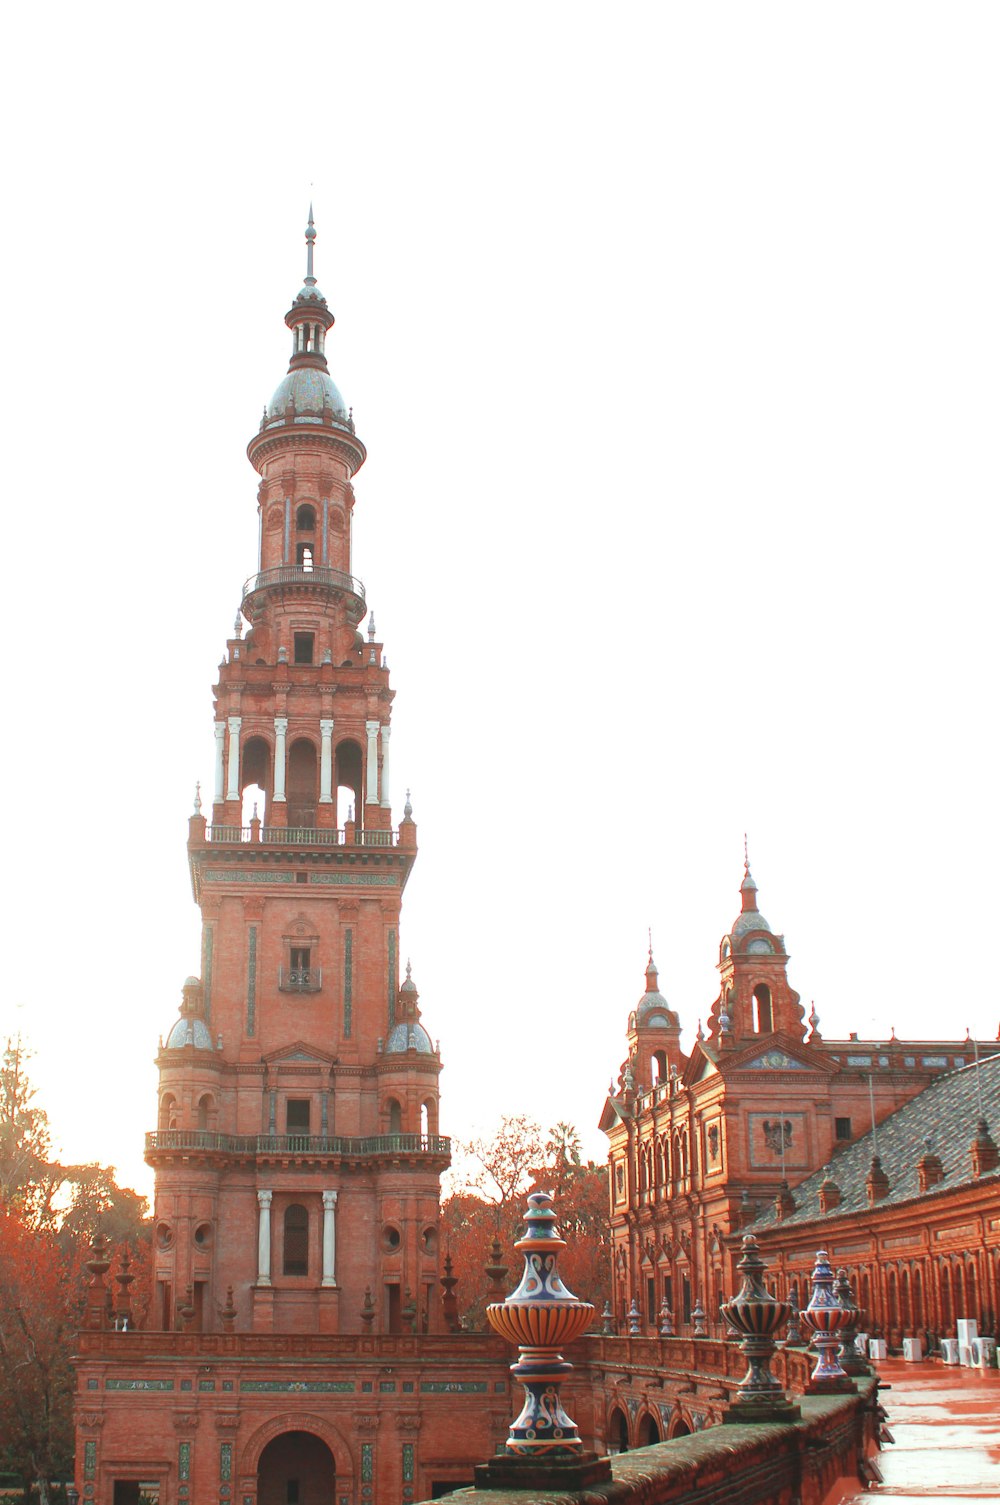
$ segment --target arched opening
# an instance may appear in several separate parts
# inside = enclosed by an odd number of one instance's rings
[[[314,532],[316,524],[316,514],[314,508],[307,503],[299,506],[296,512],[296,531],[301,532]]]
[[[314,567],[314,555],[312,542],[298,542],[296,549],[296,561],[300,569],[306,572],[312,572]]]
[[[292,743],[288,757],[287,798],[287,817],[289,827],[314,827],[316,818],[317,786],[316,750],[312,742],[300,737]]]
[[[769,1033],[773,1030],[771,997],[769,988],[766,984],[760,983],[755,987],[752,997],[753,1019],[753,1031],[758,1034]]]
[[[916,1330],[926,1326],[926,1319],[924,1309],[923,1284],[921,1269],[914,1269],[912,1280],[912,1319]]]
[[[275,1438],[263,1449],[258,1466],[257,1497],[258,1505],[322,1505],[335,1499],[335,1461],[327,1445],[312,1433],[292,1430]]]
[[[164,1093],[160,1100],[158,1118],[158,1128],[165,1131],[178,1127],[178,1115],[176,1098],[170,1093]]]
[[[643,1447],[659,1443],[661,1439],[660,1429],[654,1417],[647,1412],[640,1420],[637,1430],[637,1447]]]
[[[970,1262],[966,1267],[967,1305],[966,1315],[971,1319],[981,1320],[981,1314],[979,1308],[977,1273],[974,1264]]]
[[[651,1060],[651,1078],[653,1085],[661,1084],[667,1080],[667,1063],[665,1050],[657,1050],[652,1053]]]
[[[269,792],[272,786],[271,753],[269,745],[262,737],[252,736],[245,742],[241,751],[240,773],[242,801],[242,825],[249,825],[255,802],[258,807],[258,814],[262,821],[267,822]]]
[[[910,1278],[908,1271],[903,1270],[900,1277],[900,1290],[899,1294],[900,1304],[900,1320],[904,1335],[910,1334],[911,1322]]]
[[[388,1124],[388,1134],[400,1134],[402,1130],[402,1112],[400,1103],[394,1099],[389,1099],[386,1105]]]
[[[353,806],[355,820],[360,827],[363,817],[362,794],[362,775],[363,771],[362,752],[360,745],[351,739],[346,739],[337,745],[335,758],[336,810],[336,824],[342,827],[348,818],[349,807]]]
[[[211,1128],[214,1116],[213,1107],[213,1100],[210,1094],[205,1093],[199,1099],[197,1111],[197,1126],[199,1130],[207,1131]]]
[[[425,1101],[422,1106],[422,1132],[430,1136],[438,1135],[438,1104],[433,1098]]]
[[[691,1428],[682,1417],[678,1416],[671,1422],[668,1433],[668,1440],[672,1440],[676,1438],[691,1435]]]
[[[617,1407],[612,1411],[609,1421],[609,1433],[608,1444],[609,1452],[613,1454],[627,1452],[629,1448],[627,1419],[623,1411]]]
[[[303,1276],[308,1274],[308,1246],[309,1222],[307,1209],[299,1204],[291,1204],[285,1210],[283,1222],[283,1274],[287,1276]]]
[[[899,1318],[898,1307],[897,1281],[896,1272],[890,1269],[886,1274],[886,1303],[887,1307],[886,1320],[886,1326],[891,1331],[897,1327]]]

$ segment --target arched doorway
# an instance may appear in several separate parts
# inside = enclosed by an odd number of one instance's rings
[[[258,1467],[258,1505],[328,1505],[334,1499],[335,1483],[335,1462],[329,1448],[319,1437],[305,1431],[290,1431],[281,1434],[268,1443],[261,1454]]]
[[[678,1415],[670,1424],[668,1435],[668,1440],[672,1440],[680,1437],[691,1435],[691,1429],[682,1416]]]
[[[637,1429],[637,1447],[643,1447],[659,1443],[661,1439],[659,1426],[651,1414],[647,1413],[642,1416]]]
[[[611,1414],[609,1422],[608,1448],[610,1453],[622,1453],[629,1450],[627,1418],[622,1410],[616,1407]]]

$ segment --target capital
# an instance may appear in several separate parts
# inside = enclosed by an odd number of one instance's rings
[[[272,1200],[273,1192],[269,1190],[262,1190],[257,1192],[257,1197],[259,1205],[262,1210],[269,1210]]]
[[[282,737],[286,735],[288,724],[288,718],[283,716],[274,717],[274,729],[277,736]]]
[[[390,736],[390,725],[387,723],[381,725],[381,733],[383,742],[387,741]]]
[[[226,725],[225,721],[216,721],[214,724],[215,739],[220,743],[225,738]]]
[[[334,727],[334,719],[332,718],[320,718],[319,723],[320,731],[323,736],[328,737],[332,735]]]
[[[241,726],[241,715],[231,715],[228,719],[229,730],[232,733],[238,732]]]
[[[338,1198],[338,1192],[335,1190],[324,1190],[322,1193],[322,1198],[324,1210],[333,1210],[336,1206]]]
[[[366,731],[369,738],[373,738],[377,736],[379,729],[381,723],[377,720],[365,720]]]

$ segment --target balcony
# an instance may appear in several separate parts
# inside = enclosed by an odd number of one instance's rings
[[[239,845],[255,843],[267,846],[307,846],[383,848],[398,846],[399,832],[392,830],[373,830],[302,827],[260,827],[255,837],[253,828],[249,826],[239,827],[215,824],[206,827],[206,840],[215,845]]]
[[[170,1129],[147,1133],[145,1137],[146,1155],[168,1152],[211,1154],[241,1158],[279,1155],[352,1158],[394,1157],[402,1155],[450,1156],[450,1138],[438,1135],[396,1134],[371,1136],[289,1135],[272,1134],[242,1135],[221,1134],[207,1130],[184,1130]]]
[[[278,968],[278,991],[289,993],[315,993],[322,989],[322,970],[318,968]]]
[[[249,621],[253,622],[255,610],[255,597],[264,592],[298,595],[304,593],[346,600],[348,616],[353,623],[359,622],[366,612],[365,588],[361,580],[337,569],[320,565],[310,568],[289,564],[262,571],[248,578],[243,587],[241,610]]]

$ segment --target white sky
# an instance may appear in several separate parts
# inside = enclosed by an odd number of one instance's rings
[[[34,1072],[66,1156],[114,1162],[124,1180],[148,1188],[141,1136],[154,1123],[154,1053],[199,953],[184,847],[195,778],[212,779],[211,683],[256,551],[255,477],[243,450],[288,360],[283,314],[300,283],[308,197],[316,200],[318,280],[337,316],[329,360],[371,455],[359,478],[355,553],[393,673],[395,803],[411,785],[422,853],[406,896],[401,940],[445,1060],[443,1129],[465,1138],[507,1110],[576,1122],[592,1155],[604,1154],[595,1124],[642,981],[649,924],[665,991],[691,1038],[714,995],[718,941],[736,915],[745,828],[764,915],[788,938],[791,980],[832,1033],[997,1034],[996,931],[996,650],[1000,13],[994,4],[580,4],[46,7],[8,19],[0,98],[5,147],[3,386],[6,645],[4,989],[0,1030],[22,1029],[37,1050]]]

